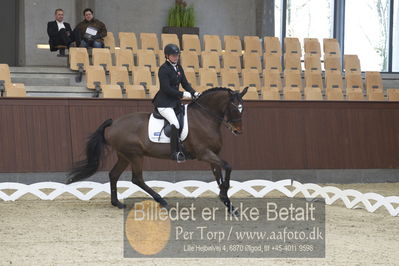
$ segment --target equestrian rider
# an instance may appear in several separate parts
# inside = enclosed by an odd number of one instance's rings
[[[178,133],[180,127],[174,109],[178,110],[181,104],[181,99],[184,98],[190,99],[194,97],[198,97],[200,94],[193,89],[186,79],[182,66],[178,63],[180,52],[180,50],[178,46],[174,44],[167,44],[164,49],[164,53],[166,60],[164,64],[159,69],[158,76],[160,85],[160,89],[154,97],[153,102],[158,111],[171,125],[171,135],[170,139],[171,149],[171,156],[172,160],[176,160],[177,162],[181,162],[185,161],[185,156],[180,145]],[[181,84],[185,91],[183,92],[179,91],[179,85]]]

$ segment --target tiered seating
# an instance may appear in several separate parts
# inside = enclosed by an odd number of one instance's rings
[[[219,86],[216,70],[211,68],[209,69],[205,68],[201,68],[203,69],[200,69],[200,86],[198,87],[198,91],[202,92],[203,91],[210,88]]]
[[[231,53],[227,52],[223,54],[223,61],[224,65],[223,66],[224,69],[236,70],[236,72],[241,73],[241,66],[240,55],[237,53]]]
[[[86,48],[76,47],[71,47],[69,50],[69,59],[70,69],[79,71],[79,75],[75,78],[77,82],[81,82],[83,73],[86,68],[90,65],[89,58],[89,56]]]
[[[264,45],[265,55],[275,55],[282,56],[282,52],[281,48],[280,41],[277,37],[273,37],[267,36],[265,37],[264,38]]]
[[[142,89],[144,93],[139,94],[148,97],[152,93],[158,91],[158,87],[153,84],[152,79],[151,73],[148,67],[136,67],[133,73],[133,84],[131,84],[128,71],[125,66],[111,66],[109,70],[109,82],[107,82],[106,72],[102,66],[88,66],[86,72],[86,88],[95,90],[94,96],[98,97],[99,96],[108,97],[105,95],[110,95],[112,94],[103,93],[105,89],[113,88],[111,89],[119,88],[119,91],[123,94],[128,93],[128,89],[132,89],[131,85],[137,85],[133,88],[137,89],[138,84]],[[137,92],[135,95],[137,96]]]
[[[201,90],[220,85],[236,89],[248,86],[256,90],[260,99],[281,99],[341,100],[345,99],[354,100],[384,100],[381,78],[377,73],[366,73],[366,85],[364,90],[359,59],[356,55],[345,55],[342,60],[339,43],[334,39],[323,39],[323,55],[319,40],[315,38],[305,38],[303,52],[299,39],[288,37],[284,39],[284,55],[278,37],[263,37],[263,47],[258,36],[246,36],[242,39],[235,35],[226,35],[222,38],[217,35],[203,35],[204,46],[202,51],[199,35],[185,34],[182,39],[181,63],[185,71],[187,78],[194,88]],[[151,33],[140,33],[140,49],[137,49],[137,39],[134,33],[118,33],[120,40],[120,48],[116,47],[115,52],[115,66],[124,67],[134,81],[136,69],[149,68],[156,83],[146,82],[147,93],[150,88],[154,89],[159,87],[157,75],[159,65],[163,63],[162,47],[169,43],[179,44],[177,36],[173,34],[161,34],[161,46],[159,46],[157,34]],[[109,43],[110,49],[93,49],[93,65],[102,65],[107,72],[112,66],[112,45],[115,41],[110,34]],[[83,71],[89,65],[89,61],[86,49],[77,48],[70,54],[78,54],[77,58],[71,58],[71,69]],[[277,80],[280,76],[284,72],[284,90]],[[345,84],[342,80],[342,61],[344,62]],[[302,87],[302,78],[306,86]],[[325,86],[322,85],[325,78]]]
[[[220,73],[221,66],[220,65],[220,61],[219,54],[218,52],[208,51],[203,51],[201,55],[202,59],[202,67],[205,68],[209,69],[213,69],[218,73]]]
[[[198,86],[197,81],[196,73],[190,69],[186,69],[185,71],[185,75],[187,80],[195,90],[196,90]]]
[[[129,49],[119,49],[115,51],[116,59],[116,66],[126,66],[129,71],[133,71],[135,65],[134,64],[134,59],[132,51]]]
[[[317,55],[307,54],[305,56],[305,70],[308,71],[316,71],[321,72],[321,63],[320,59]]]
[[[163,50],[166,45],[171,43],[177,45],[179,48],[180,46],[179,40],[176,34],[169,34],[163,33],[161,34],[162,50]]]
[[[25,97],[26,95],[25,85],[21,83],[12,83],[11,78],[10,70],[8,64],[0,64],[0,96],[11,97]]]
[[[240,87],[240,83],[238,73],[236,70],[232,69],[223,69],[221,73],[222,85],[223,87],[227,87],[234,90],[235,89]]]
[[[101,66],[105,69],[103,70],[109,70],[109,69],[112,65],[112,61],[111,54],[109,49],[95,48],[92,49],[93,62],[92,66]]]
[[[243,83],[243,87],[247,87],[247,86],[251,88],[251,87],[255,88],[260,94],[262,86],[261,85],[261,81],[259,76],[258,69],[243,69],[242,71]]]
[[[346,73],[351,72],[353,72],[360,73],[361,71],[360,61],[357,55],[345,55],[344,57],[344,61],[345,71]]]
[[[159,50],[159,44],[157,35],[154,33],[140,33],[140,38],[141,50],[151,50],[155,52],[158,52]]]
[[[126,88],[126,97],[129,98],[137,99],[150,98],[155,96],[155,94],[153,92],[153,90],[146,91],[142,85],[128,85]]]
[[[115,52],[115,41],[114,34],[111,32],[107,32],[107,36],[104,39],[104,47],[109,49],[112,54],[116,53]]]
[[[152,72],[156,72],[158,68],[158,65],[156,60],[156,56],[154,52],[150,50],[139,50],[137,53],[137,63],[138,67],[148,67],[151,71]]]
[[[107,84],[105,71],[103,67],[101,66],[88,66],[86,69],[86,87],[89,89],[95,89],[98,94],[101,90],[102,85]]]
[[[138,49],[137,40],[135,33],[129,32],[119,32],[120,49],[128,49],[132,50],[133,53],[136,53]]]
[[[186,72],[187,72],[188,69],[192,69],[194,72],[198,73],[200,68],[198,56],[196,52],[183,50],[181,53],[180,62]]]
[[[260,57],[258,53],[244,53],[243,58],[244,66],[244,70],[255,70],[259,73],[263,72],[262,71],[262,69]]]
[[[345,74],[346,84],[346,88],[347,98],[350,100],[364,100],[363,89],[363,85],[362,78],[360,73],[352,72],[348,72]]]
[[[123,97],[122,92],[119,86],[117,85],[111,85],[107,84],[109,85],[104,85],[102,86],[102,90],[100,96],[100,97],[105,98],[121,98]]]
[[[284,57],[284,62],[285,70],[292,70],[300,72],[302,71],[301,62],[300,56],[296,54],[286,54]]]
[[[122,90],[120,91],[124,91],[126,86],[130,84],[128,71],[126,67],[120,66],[112,66],[110,69],[110,84],[113,85],[119,85]]]
[[[71,47],[69,50],[69,59],[70,69],[73,70],[77,70],[82,71],[87,68],[86,67],[90,65],[89,60],[89,56],[86,48],[76,47]]]
[[[366,88],[367,93],[370,101],[383,101],[384,99],[384,94],[383,89],[382,80],[380,72],[377,72],[367,71],[365,76]]]
[[[275,71],[282,72],[281,60],[281,56],[277,54],[273,54],[267,55],[266,54],[265,52],[264,59],[264,69],[267,70],[271,70]]]
[[[323,85],[320,71],[316,70],[317,71],[311,70],[306,70],[305,73],[305,81],[306,85],[304,89],[305,100],[321,100],[323,99],[322,94]]]
[[[280,98],[280,90],[282,93],[282,86],[280,74],[280,71],[273,70],[269,70],[265,69],[263,74],[264,80],[264,85],[262,91],[262,95],[264,100],[279,100]]]
[[[176,34],[170,34],[162,33],[161,36],[161,48],[163,48],[159,50],[158,55],[160,59],[162,58],[163,60],[164,56],[163,51],[166,45],[171,43],[177,45],[180,49],[180,45],[179,40]]]
[[[259,94],[255,87],[249,87],[247,92],[244,96],[243,99],[246,100],[259,100]]]
[[[284,54],[287,55],[296,55],[300,57],[298,58],[302,57],[302,52],[299,40],[298,38],[294,38],[286,37],[284,40]]]
[[[273,37],[265,37],[265,45],[264,62],[264,66],[263,75],[264,85],[260,92],[262,100],[280,100],[280,93],[283,93],[280,74],[282,70],[281,63],[281,47],[274,41],[277,40]]]
[[[341,54],[339,44],[337,40],[335,39],[330,38],[327,38],[323,39],[323,50],[325,55],[341,56]]]
[[[244,36],[244,42],[245,54],[256,54],[260,57],[262,54],[262,50],[260,40],[258,36]]]
[[[399,89],[395,89],[389,88],[391,89],[387,89],[388,100],[391,101],[399,101]]]
[[[150,70],[146,67],[139,67],[134,71],[133,76],[133,85],[142,85],[146,90],[147,91],[152,91],[157,90],[156,86],[154,86]]]
[[[305,55],[313,56],[317,56],[319,59],[321,56],[321,52],[319,40],[316,38],[304,38],[304,47]]]
[[[326,55],[324,58],[324,68],[326,72],[329,71],[334,71],[341,72],[342,67],[341,66],[341,58],[338,56],[330,55]]]
[[[326,85],[326,96],[327,100],[342,100],[344,99],[343,94],[343,85],[342,76],[341,72],[335,71],[326,71],[326,77],[325,75]]]
[[[200,41],[198,35],[192,34],[183,34],[182,37],[182,45],[183,51],[191,51],[197,53],[197,55],[200,55],[202,50],[201,49]]]
[[[285,81],[285,86],[283,90],[284,92],[285,100],[301,100],[301,94],[302,86],[301,75],[299,71],[286,69],[284,73]]]
[[[280,72],[271,70],[273,71],[267,70],[265,69],[263,73],[264,79],[264,83],[263,90],[273,90],[282,91],[282,84],[280,74]]]
[[[224,42],[225,52],[227,53],[234,54],[240,56],[242,55],[242,46],[240,37],[236,35],[225,35],[224,38]]]
[[[8,97],[25,97],[27,96],[26,93],[25,85],[21,83],[12,83],[10,87],[6,88],[4,93],[3,96]]]
[[[204,51],[207,52],[214,52],[220,55],[222,51],[221,41],[219,36],[217,35],[205,35],[203,36],[204,40]]]

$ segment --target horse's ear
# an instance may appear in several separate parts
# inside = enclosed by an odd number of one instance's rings
[[[241,93],[240,91],[240,96],[241,98],[247,93],[248,89],[248,87],[245,87],[243,91]]]

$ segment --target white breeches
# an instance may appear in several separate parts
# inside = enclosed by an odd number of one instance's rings
[[[172,125],[174,125],[178,130],[179,128],[179,123],[174,111],[173,108],[169,107],[159,107],[161,108],[157,108],[157,109],[162,116]]]

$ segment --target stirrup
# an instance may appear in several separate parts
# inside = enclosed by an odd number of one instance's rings
[[[184,153],[179,151],[173,154],[172,155],[172,160],[176,160],[178,162],[176,163],[181,163],[185,162],[186,159]]]

